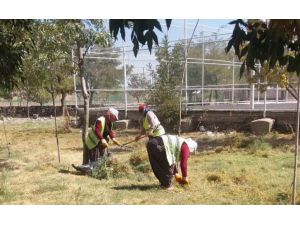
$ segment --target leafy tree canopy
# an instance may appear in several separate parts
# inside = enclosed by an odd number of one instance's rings
[[[132,29],[131,36],[131,40],[134,45],[133,50],[135,56],[137,56],[139,49],[139,44],[143,45],[147,44],[150,52],[151,53],[153,42],[157,45],[158,45],[158,38],[154,30],[155,28],[162,32],[162,30],[160,22],[156,19],[110,19],[109,22],[109,28],[112,36],[116,39],[117,39],[118,34],[120,31],[122,39],[125,41],[125,28],[130,28]],[[168,30],[171,24],[171,19],[166,19],[166,24]]]
[[[31,37],[31,32],[32,28],[33,20],[12,20],[0,20],[0,87],[10,90],[16,85],[16,81],[20,78],[22,79],[20,72],[22,68],[22,62],[25,55],[31,48],[33,43]]]
[[[300,20],[292,19],[294,20],[280,20],[276,19],[266,20],[249,20],[246,22],[240,19],[230,22],[235,25],[232,35],[225,50],[227,52],[233,47],[236,55],[243,62],[241,67],[240,74],[242,75],[245,69],[250,70],[248,69],[256,70],[255,65],[258,61],[261,65],[268,64],[269,69],[273,69],[276,65],[286,68],[288,72],[296,72],[298,76],[300,73]]]

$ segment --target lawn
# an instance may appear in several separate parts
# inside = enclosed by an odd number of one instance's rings
[[[80,129],[72,128],[70,133],[65,131],[63,118],[59,118],[59,138],[61,162],[58,162],[56,142],[54,130],[54,120],[49,118],[35,120],[13,119],[5,122],[6,138],[4,132],[3,120],[1,121],[0,136],[0,204],[102,204],[144,204],[165,205],[194,204],[200,205],[214,204],[254,205],[261,204],[290,204],[291,200],[294,154],[294,135],[274,133],[261,137],[235,132],[218,133],[200,132],[186,133],[181,136],[191,137],[197,141],[199,146],[197,153],[190,156],[188,167],[188,174],[192,184],[188,186],[182,186],[174,183],[175,188],[171,191],[161,189],[149,166],[145,147],[146,139],[135,142],[123,150],[111,144],[110,149],[113,153],[113,164],[107,169],[111,172],[106,179],[98,179],[92,176],[80,174],[71,167],[72,163],[81,165],[82,157],[82,146]],[[138,130],[118,130],[117,135],[119,142],[124,143],[133,140]],[[299,172],[298,174],[297,192],[300,196]],[[296,204],[300,204],[299,196]]]

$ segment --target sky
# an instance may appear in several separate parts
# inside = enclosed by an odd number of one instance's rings
[[[193,38],[198,38],[202,41],[202,32],[204,32],[205,40],[211,38],[211,35],[215,33],[219,34],[221,39],[228,38],[232,33],[233,25],[227,24],[234,19],[173,19],[168,31],[164,19],[159,19],[161,24],[163,33],[156,29],[156,34],[158,35],[159,43],[161,42],[165,35],[168,35],[168,38],[172,45],[175,41],[177,42],[185,38],[185,34],[184,23],[186,28],[186,39],[189,41],[192,35],[195,28]],[[140,49],[136,58],[134,55],[132,49],[133,45],[130,39],[131,35],[131,30],[126,29],[126,35],[124,44],[119,32],[118,38],[114,46],[122,49],[123,45],[125,49],[125,55],[126,63],[134,66],[133,73],[150,73],[147,69],[147,65],[151,64],[153,69],[158,63],[155,58],[155,50],[150,54],[146,44],[144,47],[140,45]],[[104,22],[108,30],[109,24],[109,20],[107,19]],[[122,57],[122,54],[119,56]]]

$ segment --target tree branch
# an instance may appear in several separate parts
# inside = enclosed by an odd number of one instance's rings
[[[289,84],[287,87],[286,86],[288,92],[298,101],[298,99],[297,92],[293,86]]]

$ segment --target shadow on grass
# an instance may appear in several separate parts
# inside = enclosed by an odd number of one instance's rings
[[[68,147],[64,148],[60,148],[63,150],[76,151],[82,151],[82,147]]]
[[[17,163],[10,161],[7,159],[0,159],[0,171],[7,170],[16,170],[20,168],[20,167]]]
[[[133,185],[128,185],[113,187],[114,190],[142,190],[140,191],[154,190],[159,188],[159,186],[155,184],[149,185],[137,185],[131,184]]]
[[[61,169],[57,172],[65,174],[70,174],[75,175],[82,176],[89,175],[85,172],[77,171],[72,171],[64,169]]]
[[[133,147],[129,146],[127,147],[117,147],[111,148],[108,150],[114,154],[115,153],[123,153],[132,152],[134,151]]]

